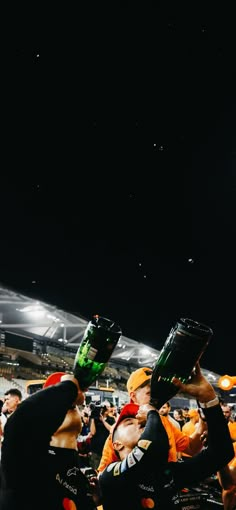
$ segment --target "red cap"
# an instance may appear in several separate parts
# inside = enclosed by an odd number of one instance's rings
[[[129,403],[125,405],[124,406],[115,424],[112,433],[112,437],[114,433],[120,422],[127,418],[132,417],[134,417],[135,419],[137,412],[138,414],[139,406],[139,405],[133,403]]]
[[[46,380],[43,386],[43,388],[45,388],[49,386],[54,385],[60,382],[63,375],[65,375],[65,372],[57,372],[50,374],[50,375]]]

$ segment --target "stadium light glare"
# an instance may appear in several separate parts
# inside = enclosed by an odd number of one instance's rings
[[[20,309],[18,308],[16,308],[16,311],[18,311],[22,313],[27,313],[31,312],[36,313],[36,312],[45,313],[45,309],[40,305],[36,304],[34,305],[30,305]]]
[[[223,390],[227,391],[232,389],[235,384],[236,386],[236,376],[232,376],[224,375],[225,376],[221,376],[218,380],[218,386]]]
[[[142,348],[141,350],[141,354],[144,356],[147,355],[151,354],[150,353],[149,349],[145,348]]]

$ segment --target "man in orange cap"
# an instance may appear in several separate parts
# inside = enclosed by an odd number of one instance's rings
[[[167,433],[169,441],[169,461],[177,461],[177,452],[185,452],[190,455],[194,455],[200,451],[202,447],[202,443],[201,438],[206,426],[201,420],[199,424],[199,428],[189,437],[171,423],[166,416],[160,416]],[[131,401],[135,404],[139,406],[150,403],[150,382],[153,370],[147,367],[143,367],[133,371],[127,382],[127,388]],[[98,468],[98,472],[102,472],[107,465],[117,459],[112,446],[111,434],[106,441],[104,446],[101,460]],[[140,421],[142,418],[140,414]]]
[[[0,506],[1,510],[94,510],[96,506],[91,495],[91,487],[87,479],[80,470],[77,449],[77,437],[81,429],[81,417],[77,406],[82,404],[84,400],[84,393],[80,390],[79,383],[72,375],[66,375],[59,372],[49,377],[42,389],[24,400],[8,420],[5,429],[4,440],[2,446],[1,471]]]

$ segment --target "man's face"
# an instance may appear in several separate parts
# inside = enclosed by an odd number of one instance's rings
[[[174,419],[178,421],[182,420],[182,418],[178,410],[174,410],[173,415]]]
[[[5,395],[4,400],[4,412],[6,412],[11,413],[15,411],[20,401],[19,397],[15,395],[7,394],[9,395]]]
[[[229,420],[231,414],[231,410],[229,406],[221,406],[222,408],[223,413],[227,421]]]
[[[134,447],[137,443],[143,431],[143,428],[135,417],[128,417],[121,421],[117,428],[118,430],[118,434],[117,439],[122,445],[127,447],[131,449],[135,448]]]
[[[168,416],[169,412],[169,407],[166,403],[159,409],[159,413],[164,416]]]
[[[84,424],[87,425],[89,422],[89,417],[87,413],[83,412],[82,411],[81,415],[83,419]]]
[[[150,396],[151,390],[150,383],[148,383],[143,387],[141,387],[134,391],[131,396],[132,400],[135,404],[141,405],[148,404],[150,400]]]

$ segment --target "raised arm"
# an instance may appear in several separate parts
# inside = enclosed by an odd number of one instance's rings
[[[135,479],[138,473],[145,473],[147,469],[149,470],[153,468],[156,472],[161,467],[165,466],[167,462],[169,445],[168,437],[157,410],[151,406],[147,405],[145,406],[147,414],[147,422],[144,430],[139,439],[137,444],[124,460],[115,462],[107,467],[100,475],[99,479],[102,487],[105,485],[115,484],[117,489],[120,483],[122,487],[123,479],[128,481],[130,477]]]
[[[172,464],[171,467],[176,485],[180,488],[199,481],[214,473],[229,462],[234,457],[234,452],[227,424],[219,404],[219,400],[212,386],[205,378],[202,374],[198,364],[189,384],[183,384],[178,380],[173,380],[180,390],[196,398],[203,409],[206,418],[208,429],[208,447],[203,451],[182,463]]]
[[[51,436],[58,428],[62,422],[68,410],[78,398],[80,393],[78,383],[74,381],[72,376],[64,376],[65,380],[55,385],[39,391],[24,400],[18,408],[9,419],[5,427],[4,441],[10,441],[11,445],[26,442],[30,439],[37,438],[38,442],[50,441]]]

